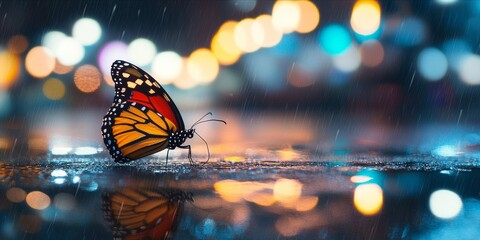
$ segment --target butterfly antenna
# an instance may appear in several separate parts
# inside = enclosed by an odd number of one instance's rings
[[[208,162],[210,158],[210,153],[208,144],[204,138],[199,135],[199,134],[195,132],[196,135],[202,140],[203,140],[206,145],[208,155],[207,160],[200,165],[201,167],[205,165],[207,162],[208,164]]]
[[[211,114],[213,113],[209,112],[204,115],[198,120],[194,123],[193,124],[191,127],[192,128],[199,122],[208,115],[213,115]]]
[[[225,124],[227,124],[226,121],[218,119],[207,119],[209,120],[199,121],[198,121],[194,124],[193,124],[191,128],[192,128],[197,125],[203,123],[212,121],[221,122]]]

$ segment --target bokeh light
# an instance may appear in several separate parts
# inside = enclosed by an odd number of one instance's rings
[[[222,25],[212,39],[211,44],[211,49],[213,53],[214,53],[220,64],[225,65],[231,65],[238,61],[243,51],[236,45],[234,33],[237,23],[233,21],[227,21]]]
[[[254,32],[253,30],[254,20],[250,18],[246,18],[238,23],[235,27],[234,34],[234,38],[235,42],[239,49],[240,49],[244,52],[248,53],[253,52],[259,49],[260,45],[254,40]],[[264,35],[263,31],[260,33]],[[255,34],[259,34],[257,31]],[[258,27],[257,30],[259,30]]]
[[[448,62],[446,57],[440,50],[436,48],[431,47],[422,50],[419,55],[417,61],[417,66],[420,74],[426,79],[431,81],[435,81],[439,80],[444,77],[448,69]]]
[[[473,54],[469,54],[464,56],[460,62],[459,70],[460,79],[465,83],[471,85],[476,85],[480,84],[480,56],[478,55]]]
[[[104,76],[110,76],[111,66],[114,61],[119,60],[129,60],[127,56],[128,56],[128,46],[124,43],[120,41],[113,41],[104,45],[101,49],[98,56],[98,60],[99,66],[101,71]]]
[[[74,66],[68,66],[64,65],[57,60],[56,60],[54,69],[53,70],[54,73],[61,75],[69,73],[74,69]]]
[[[380,186],[376,184],[370,183],[368,184],[363,184],[356,187],[354,193],[354,204],[357,210],[361,213],[365,215],[373,215],[379,212],[382,207],[383,203],[383,192]]]
[[[155,45],[151,40],[144,38],[138,38],[131,42],[128,46],[127,52],[128,54],[129,59],[136,65],[141,66],[145,66],[151,63],[157,53],[157,49]]]
[[[99,24],[96,20],[89,18],[82,18],[78,20],[77,20],[73,26],[72,32],[72,36],[82,44],[86,46],[87,46],[91,45],[95,43],[100,39],[102,32],[101,28]]]
[[[358,69],[361,63],[361,59],[360,54],[357,48],[353,46],[352,46],[346,51],[345,51],[338,55],[333,56],[333,63],[335,67],[339,70],[343,72],[352,72]]]
[[[302,197],[294,204],[295,206],[295,210],[299,211],[300,212],[304,212],[309,211],[313,209],[317,206],[318,202],[318,197],[314,196],[304,196],[306,197]]]
[[[262,33],[258,35],[253,35],[253,40],[261,47],[272,47],[276,45],[281,41],[282,37],[282,32],[275,28],[273,24],[273,18],[269,15],[259,15],[255,20],[252,27],[253,32],[258,33]]]
[[[357,34],[364,35],[370,35],[376,32],[380,26],[381,16],[381,11],[378,2],[371,0],[360,0],[355,3],[351,17],[350,22],[352,28]]]
[[[276,1],[273,7],[272,14],[273,24],[275,28],[284,33],[290,33],[294,31],[298,27],[300,20],[300,16],[301,14],[299,5],[293,1]]]
[[[348,49],[352,45],[352,40],[350,35],[346,29],[342,25],[336,24],[326,26],[321,32],[320,30],[318,37],[318,41],[321,46],[326,53],[333,55],[337,55],[342,53]]]
[[[25,67],[29,74],[37,78],[42,78],[48,76],[53,70],[55,66],[55,57],[51,50],[46,47],[39,46],[31,49],[28,53],[25,60]]]
[[[20,73],[20,61],[19,57],[9,52],[0,52],[0,89],[7,89],[11,87],[17,79]]]
[[[355,175],[350,178],[351,182],[356,183],[364,183],[369,181],[373,179],[373,178],[369,176],[359,175]]]
[[[37,210],[41,210],[45,209],[50,206],[51,200],[49,196],[42,192],[38,191],[31,191],[26,197],[26,201],[28,205],[32,208]]]
[[[296,201],[301,197],[302,189],[303,184],[298,181],[299,180],[291,179],[285,179],[283,178],[276,181],[273,188],[273,194],[276,201],[283,203],[291,203]]]
[[[70,37],[65,37],[58,43],[57,51],[54,52],[56,57],[57,57],[58,61],[67,66],[71,66],[76,64],[80,62],[83,58],[85,53],[84,48],[80,42],[74,38]]]
[[[320,19],[320,13],[318,9],[314,3],[310,1],[297,1],[296,4],[298,5],[300,12],[300,17],[298,25],[295,30],[296,32],[303,33],[308,33],[312,31],[318,26]]]
[[[210,50],[206,49],[197,49],[188,57],[187,62],[187,70],[192,79],[193,79],[199,83],[207,84],[215,80],[219,72],[219,65],[217,60],[214,55]]]
[[[190,89],[196,86],[198,82],[196,81],[198,80],[193,79],[188,70],[187,65],[187,60],[186,58],[182,58],[182,67],[179,75],[173,81],[173,85],[178,88],[180,89],[184,89],[185,90]]]
[[[43,36],[42,41],[42,46],[49,48],[51,50],[55,56],[59,50],[58,51],[59,43],[66,37],[67,37],[63,32],[57,31],[49,31]]]
[[[184,69],[182,57],[175,52],[171,51],[166,51],[158,54],[154,57],[152,64],[152,74],[155,79],[161,84],[169,84],[173,82],[181,74],[183,67]]]
[[[365,66],[373,68],[374,67],[378,66],[383,61],[385,53],[384,54],[384,49],[382,45],[379,41],[375,40],[369,40],[362,43],[359,48],[361,59],[362,64]]]
[[[8,51],[15,54],[20,54],[24,52],[28,47],[29,41],[28,43],[28,39],[25,36],[21,35],[15,35],[9,39],[7,46]]]
[[[432,214],[439,218],[446,219],[450,219],[455,217],[459,214],[463,207],[463,203],[461,198],[455,192],[445,189],[441,189],[434,192],[430,195],[429,204],[430,210]]]
[[[43,85],[43,94],[48,98],[52,100],[58,100],[63,98],[65,94],[66,90],[66,88],[64,84],[61,80],[55,78],[51,78],[47,80],[46,80]]]
[[[26,196],[26,192],[22,189],[20,188],[15,187],[8,189],[6,193],[6,196],[9,201],[15,203],[19,203],[25,200]]]
[[[76,70],[74,74],[74,82],[76,87],[81,91],[85,93],[89,93],[93,92],[99,88],[101,81],[101,74],[99,70],[95,66],[91,65],[83,65]]]
[[[469,43],[467,43],[464,39],[458,38],[454,39],[451,39],[444,42],[441,49],[445,54],[447,58],[450,67],[455,70],[459,70],[458,69],[460,65],[460,61],[467,55],[472,53],[472,49]]]

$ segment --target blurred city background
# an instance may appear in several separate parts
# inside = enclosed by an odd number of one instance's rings
[[[467,126],[460,131],[470,133],[468,143],[475,145],[480,138],[470,126],[478,121],[480,69],[479,43],[480,1],[431,0],[427,1],[267,1],[246,0],[204,1],[103,1],[89,0],[74,2],[52,1],[7,1],[0,5],[1,26],[0,81],[0,120],[2,124],[0,147],[6,149],[18,144],[29,149],[53,150],[51,137],[65,142],[63,131],[71,131],[64,134],[98,142],[100,120],[111,104],[114,92],[109,69],[114,59],[128,60],[149,72],[165,87],[186,117],[187,127],[205,112],[212,111],[232,124],[220,140],[245,141],[249,137],[269,141],[285,138],[286,144],[311,143],[331,149],[338,145],[354,148],[359,143],[380,147],[388,138],[390,147],[408,148],[400,143],[413,138],[418,129],[399,131],[403,125],[419,127],[432,139],[438,134],[439,124]],[[351,145],[342,140],[343,133],[362,137]],[[267,125],[274,126],[270,134],[258,134]],[[369,130],[355,132],[355,125],[371,126]],[[234,129],[236,120],[247,124]],[[283,136],[276,128],[284,129]]]

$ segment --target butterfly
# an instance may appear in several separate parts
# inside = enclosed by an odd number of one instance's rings
[[[226,124],[224,120],[213,119],[203,120],[207,115],[211,115],[211,112],[206,114],[196,122],[188,129],[186,129],[181,115],[178,109],[172,99],[161,85],[150,75],[140,68],[128,62],[120,60],[115,60],[111,67],[111,75],[115,85],[115,95],[113,104],[104,118],[101,130],[103,139],[106,146],[115,162],[127,162],[147,156],[163,150],[167,149],[166,161],[168,161],[168,151],[178,148],[188,149],[188,158],[191,164],[193,164],[190,145],[183,145],[187,138],[193,138],[194,134],[198,135],[205,143],[207,147],[208,154],[207,163],[210,156],[208,145],[204,139],[192,128],[198,124],[210,121],[217,121]]]
[[[164,189],[161,191],[154,191],[146,189],[139,189],[123,188],[111,193],[104,193],[102,196],[102,208],[105,220],[110,223],[112,230],[115,239],[127,239],[131,240],[138,239],[166,239],[170,238],[179,222],[186,201],[193,202],[193,194],[177,190],[172,190]]]

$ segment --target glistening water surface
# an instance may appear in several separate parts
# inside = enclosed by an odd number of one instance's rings
[[[211,124],[200,125],[197,130],[207,139],[212,154],[208,163],[201,165],[206,159],[205,144],[197,139],[193,141],[193,158],[197,164],[192,166],[181,149],[171,152],[169,162],[165,165],[165,152],[127,164],[114,163],[102,145],[96,119],[100,119],[102,112],[86,112],[77,119],[48,114],[27,124],[31,129],[19,128],[5,123],[5,132],[26,138],[2,138],[3,158],[0,164],[0,235],[2,239],[106,239],[119,238],[144,239],[162,237],[167,233],[175,239],[448,239],[460,236],[464,239],[474,239],[480,235],[480,167],[477,128],[467,125],[439,125],[399,126],[378,121],[356,121],[356,125],[348,124],[348,117],[299,117],[294,114],[237,115],[231,112],[215,113],[228,122],[227,126]],[[186,113],[186,123],[191,122],[201,113]],[[76,128],[68,127],[73,122],[78,124]]]

